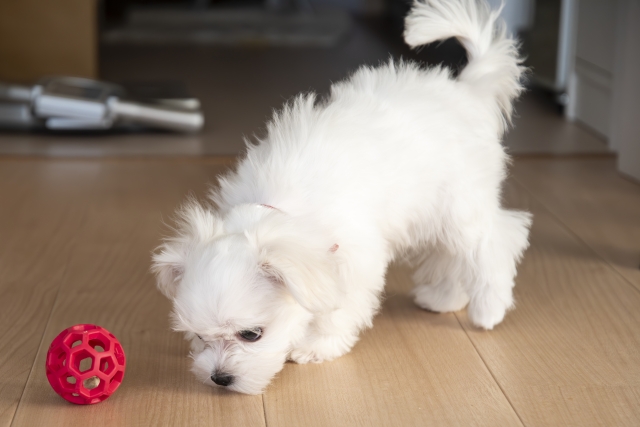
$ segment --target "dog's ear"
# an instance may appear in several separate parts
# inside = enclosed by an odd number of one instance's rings
[[[186,260],[192,248],[198,244],[214,237],[222,232],[222,222],[213,212],[195,201],[191,200],[178,210],[174,236],[166,239],[152,256],[152,272],[156,274],[158,289],[168,298],[173,298],[182,279]]]
[[[156,283],[158,288],[167,298],[172,299],[175,295],[177,287],[182,278],[184,270],[184,263],[187,253],[187,245],[177,241],[177,239],[167,239],[158,249],[153,255],[151,271],[156,274]]]
[[[323,312],[335,309],[340,298],[339,274],[335,251],[331,245],[326,245],[322,242],[318,242],[292,235],[279,235],[262,245],[260,249],[260,266],[264,274],[276,283],[284,285],[296,301],[303,307],[311,312]]]

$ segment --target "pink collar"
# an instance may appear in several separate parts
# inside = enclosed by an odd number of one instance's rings
[[[260,204],[258,205],[266,208],[280,211],[280,209],[279,209],[267,204]]]

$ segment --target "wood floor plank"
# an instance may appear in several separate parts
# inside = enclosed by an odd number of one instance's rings
[[[512,205],[532,211],[534,216],[530,247],[519,270],[515,292],[517,309],[507,315],[504,322],[491,332],[480,331],[471,326],[464,312],[457,313],[474,344],[526,426],[640,426],[640,294],[606,262],[557,221],[555,217],[521,187],[512,184],[507,187],[506,198]],[[596,220],[591,226],[600,226]]]
[[[537,198],[573,232],[640,290],[640,184],[625,179],[616,170],[615,159],[580,159],[547,161],[517,159],[513,174],[514,178]]]
[[[221,166],[163,162],[128,162],[120,163],[68,162],[66,172],[74,174],[74,181],[82,183],[87,174],[95,173],[93,184],[80,193],[74,204],[86,214],[74,231],[75,241],[71,249],[61,288],[21,402],[16,413],[13,426],[49,425],[72,426],[187,425],[264,426],[264,412],[261,397],[227,393],[200,384],[189,372],[188,345],[179,334],[171,332],[168,319],[169,303],[154,289],[153,278],[148,271],[151,251],[158,243],[163,212],[172,212],[190,190],[202,194],[208,181],[221,170]],[[97,323],[107,328],[119,338],[127,354],[127,369],[123,384],[116,393],[105,402],[87,407],[77,407],[64,401],[52,391],[45,376],[44,359],[50,341],[63,329],[74,323]]]
[[[316,365],[288,364],[264,396],[268,426],[324,426],[333,425],[374,426],[423,426],[427,425],[450,426],[517,426],[522,424],[476,352],[454,315],[438,315],[418,309],[408,295],[411,283],[407,267],[395,266],[388,273],[387,296],[382,312],[375,319],[373,329],[364,333],[360,341],[350,353],[334,361]]]
[[[55,300],[63,279],[75,229],[82,218],[82,210],[70,208],[68,197],[61,194],[53,195],[48,192],[47,175],[56,168],[46,164],[35,176],[33,168],[12,164],[0,163],[0,379],[0,427],[10,425],[23,392]]]

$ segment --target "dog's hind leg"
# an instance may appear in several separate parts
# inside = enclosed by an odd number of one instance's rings
[[[507,310],[513,307],[513,301],[512,290],[516,273],[516,267],[524,251],[528,246],[528,229],[531,223],[531,215],[525,212],[513,211],[500,209],[491,224],[487,224],[485,232],[474,251],[472,257],[468,261],[469,275],[468,280],[462,282],[470,298],[468,313],[469,318],[474,325],[487,329],[491,329],[497,324],[501,322]]]
[[[418,260],[419,264],[413,276],[413,280],[417,285],[413,291],[414,300],[417,305],[427,310],[438,312],[449,312],[461,310],[469,303],[469,297],[461,285],[461,269],[465,267],[462,259],[449,251],[445,246],[438,245]]]

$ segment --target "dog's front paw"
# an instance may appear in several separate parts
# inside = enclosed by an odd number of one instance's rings
[[[469,302],[469,298],[457,283],[442,282],[436,285],[421,285],[416,287],[413,292],[414,298],[414,302],[420,307],[430,311],[442,313],[459,311],[465,307]]]
[[[357,335],[323,335],[308,339],[299,347],[293,350],[290,354],[289,359],[299,364],[312,363],[321,363],[325,361],[330,361],[348,352],[353,346],[358,339]]]
[[[311,350],[307,349],[298,349],[291,352],[289,359],[294,362],[299,364],[314,363],[321,363],[325,360],[321,357],[320,357]]]

